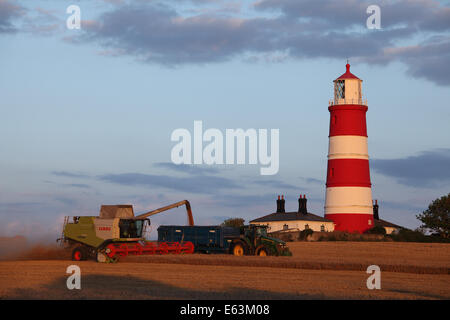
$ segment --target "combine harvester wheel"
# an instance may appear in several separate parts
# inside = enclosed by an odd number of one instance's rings
[[[75,248],[74,249],[72,252],[72,260],[77,261],[87,260],[87,253],[86,249],[82,246],[79,246]]]

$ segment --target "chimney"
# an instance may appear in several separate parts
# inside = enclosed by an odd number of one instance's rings
[[[280,211],[281,213],[285,213],[285,202],[284,195],[281,196],[280,205]]]
[[[375,200],[375,204],[373,206],[373,215],[375,220],[379,220],[379,215],[378,210],[379,212],[379,206],[377,200]]]
[[[307,202],[306,195],[303,195],[303,199],[301,194],[298,200],[299,204],[299,207],[298,212],[306,215],[307,213]]]
[[[309,213],[307,211],[307,200],[306,195],[303,195],[304,207],[304,214],[305,214]]]
[[[277,204],[277,208],[276,213],[280,213],[281,211],[281,204],[280,195],[278,195],[278,198],[276,202]]]

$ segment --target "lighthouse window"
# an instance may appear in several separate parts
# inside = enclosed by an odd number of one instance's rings
[[[361,82],[358,82],[358,98],[359,100],[362,96],[361,86]]]
[[[335,83],[335,99],[345,99],[345,81],[343,80],[337,80]]]
[[[337,118],[338,117],[334,116],[332,118],[332,124],[336,124]]]

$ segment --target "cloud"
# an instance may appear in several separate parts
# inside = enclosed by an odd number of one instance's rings
[[[165,168],[174,171],[186,173],[191,175],[195,175],[214,174],[218,173],[220,171],[216,168],[208,167],[203,167],[196,165],[176,164],[169,162],[163,162],[159,163],[155,163],[153,166],[161,168]]]
[[[224,1],[195,0],[182,2],[176,1],[108,1],[115,4],[106,7],[89,21],[83,20],[81,31],[64,39],[75,44],[93,43],[100,46],[99,54],[110,56],[131,56],[144,63],[161,64],[169,67],[190,64],[220,63],[236,59],[249,62],[281,63],[290,59],[310,59],[325,58],[340,59],[349,58],[353,61],[371,64],[386,64],[397,61],[406,64],[409,76],[425,79],[444,86],[450,85],[450,78],[448,74],[450,33],[450,8],[447,4],[432,0],[399,0],[380,3],[382,30],[370,30],[366,28],[367,8],[373,1],[347,0],[343,1],[327,0],[260,0],[249,8]],[[51,32],[56,23],[43,22],[42,33]],[[5,10],[3,21],[8,25],[15,10]],[[37,17],[33,29],[40,30]],[[38,16],[44,17],[48,14],[40,12]],[[0,3],[9,3],[4,0]]]
[[[257,206],[266,206],[271,209],[270,204],[273,204],[274,210],[276,209],[276,195],[272,194],[253,194],[249,195],[237,194],[221,194],[214,198],[217,205],[228,207],[237,208],[245,208]]]
[[[89,185],[85,184],[79,184],[73,183],[75,184],[63,184],[64,187],[72,187],[77,188],[88,189],[92,188]]]
[[[450,68],[450,37],[439,37],[422,45],[415,48],[408,48],[396,57],[398,60],[407,62],[408,68],[408,73],[415,78],[424,78],[434,82],[439,85],[446,86],[450,85],[450,74],[449,76]]]
[[[448,31],[450,28],[450,8],[443,6],[438,1],[430,0],[405,0],[385,1],[381,3],[374,3],[374,1],[348,0],[343,1],[327,0],[316,1],[316,0],[263,0],[255,3],[255,8],[262,11],[273,10],[279,11],[286,17],[297,20],[302,19],[315,20],[317,25],[338,30],[345,30],[357,26],[366,26],[366,21],[369,16],[366,11],[369,6],[375,4],[380,7],[382,28],[387,29],[394,28],[398,26],[405,26],[411,29],[418,29],[426,31]]]
[[[449,67],[450,65],[450,36],[435,36],[419,44],[400,47],[386,47],[378,56],[362,58],[359,61],[382,65],[395,61],[404,62],[407,66],[407,73],[414,78],[422,78],[433,82],[438,85],[445,86],[450,85]]]
[[[64,20],[65,16],[60,14],[60,12],[53,10],[47,10],[41,7],[37,7],[32,10],[29,10],[27,16],[23,20],[24,23],[22,24],[21,28],[24,32],[28,32],[34,35],[45,35],[49,36],[54,34],[58,31],[63,31],[66,26]]]
[[[24,209],[28,210],[36,207],[45,205],[45,204],[41,202],[29,201],[25,201],[23,202],[8,202],[0,203],[0,213],[15,213],[23,211]]]
[[[258,194],[219,194],[215,196],[214,200],[217,205],[228,207],[237,208],[262,207],[266,208],[267,212],[274,212],[276,209],[276,201],[278,194],[274,193],[260,193]],[[291,194],[285,195],[286,203],[286,210],[291,211],[297,210],[298,206],[298,195],[294,193],[295,194]],[[324,199],[320,198],[312,197],[308,197],[308,203],[314,202],[318,202],[323,203]]]
[[[251,181],[251,183],[256,184],[267,187],[278,189],[292,189],[299,190],[300,188],[295,186],[278,180],[274,180],[270,179],[271,180],[255,180]]]
[[[90,176],[82,173],[76,173],[64,171],[54,171],[50,173],[56,176],[72,178],[90,178]]]
[[[426,151],[416,156],[410,156],[405,158],[395,159],[377,159],[371,160],[371,167],[378,173],[394,178],[401,184],[408,186],[420,188],[426,187],[429,188],[450,183],[450,149],[436,149],[438,150]]]
[[[448,65],[448,35],[444,34],[439,44],[426,44],[434,32],[448,32],[450,28],[450,8],[444,6],[435,1],[397,1],[393,3],[386,3],[381,6],[383,29],[374,31],[366,29],[367,7],[372,3],[353,0],[336,2],[332,1],[262,0],[255,5],[256,13],[251,18],[241,14],[223,15],[209,12],[183,16],[174,7],[151,2],[118,6],[109,11],[102,13],[95,21],[84,28],[85,33],[77,40],[81,42],[96,42],[107,48],[107,52],[136,56],[141,61],[166,65],[197,64],[227,61],[240,56],[246,61],[258,61],[259,56],[265,57],[264,61],[272,61],[266,58],[275,55],[283,58],[281,62],[291,58],[350,58],[367,63],[388,63],[394,61],[401,61],[407,64],[411,76],[426,79],[442,85],[448,85],[450,76],[437,66]],[[396,49],[397,40],[411,39],[423,31],[430,33],[425,36],[426,41],[417,44],[418,50],[401,50],[394,54],[389,54],[389,50]],[[266,16],[268,11],[278,11],[282,14]],[[355,26],[360,29],[355,31]]]
[[[323,180],[318,179],[314,178],[302,177],[299,178],[305,181],[310,184],[314,183],[315,184],[325,184],[325,181]]]
[[[17,31],[17,27],[12,22],[17,18],[23,16],[25,12],[25,8],[21,6],[15,4],[11,1],[7,0],[0,0],[0,33],[12,33]]]
[[[194,63],[217,62],[228,60],[240,51],[245,48],[245,44],[256,30],[249,29],[245,31],[240,26],[244,20],[240,18],[226,18],[201,14],[190,17],[185,17],[178,14],[175,9],[167,5],[148,3],[147,5],[141,4],[119,6],[110,11],[101,14],[95,22],[88,25],[83,28],[86,32],[78,40],[82,42],[91,41],[97,42],[108,48],[117,49],[113,52],[121,52],[138,57],[141,61],[171,65]]]
[[[384,209],[385,208],[389,209],[398,210],[398,209],[411,212],[418,213],[422,212],[425,208],[418,205],[416,205],[409,203],[401,203],[389,201],[382,201],[378,203],[380,207],[380,212]],[[380,213],[380,217],[382,220],[383,218]]]
[[[53,199],[62,203],[65,205],[70,206],[75,206],[77,204],[77,200],[75,200],[75,199],[63,196],[54,196]]]
[[[149,188],[160,188],[160,187],[183,192],[195,193],[212,194],[224,189],[240,189],[241,187],[229,179],[220,177],[198,175],[200,176],[180,177],[176,177],[165,175],[157,175],[137,173],[125,173],[121,174],[110,174],[102,175],[98,177],[100,180],[117,184],[131,186],[143,186]]]

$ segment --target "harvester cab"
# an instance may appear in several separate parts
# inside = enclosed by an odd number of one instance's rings
[[[73,217],[72,223],[67,216],[64,221],[62,237],[59,240],[67,247],[73,249],[72,254],[72,259],[78,261],[93,258],[100,262],[115,262],[120,256],[152,254],[183,253],[192,253],[194,248],[192,243],[188,242],[172,242],[174,243],[147,241],[143,235],[147,227],[151,225],[149,217],[156,214],[182,205],[186,206],[189,224],[194,225],[190,204],[185,200],[136,216],[135,217],[132,205],[101,205],[99,217],[89,216],[79,216]]]

